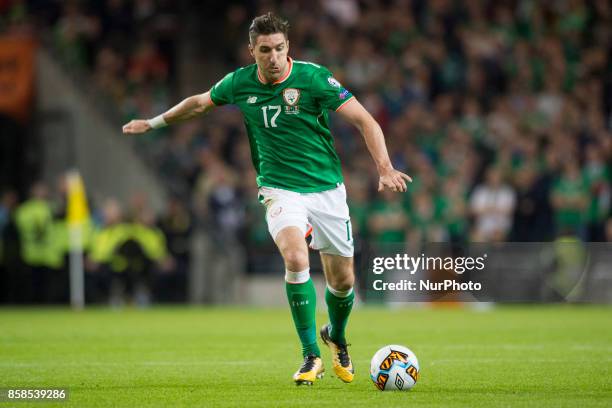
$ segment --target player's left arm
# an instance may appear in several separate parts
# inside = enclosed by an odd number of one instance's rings
[[[376,164],[379,175],[379,181],[378,190],[381,191],[386,187],[396,192],[405,192],[407,188],[406,182],[412,182],[411,177],[393,168],[386,146],[383,132],[380,126],[367,110],[353,97],[352,99],[341,106],[337,111],[338,114],[350,123],[354,125],[364,137],[367,147]]]

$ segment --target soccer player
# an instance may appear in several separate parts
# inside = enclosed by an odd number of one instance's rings
[[[227,74],[207,92],[187,98],[163,114],[148,120],[133,120],[122,127],[125,134],[137,134],[186,120],[208,112],[216,106],[233,104],[239,107],[244,117],[259,188],[259,199],[266,208],[266,219],[270,233],[284,260],[286,291],[293,319],[302,347],[304,362],[293,377],[296,384],[312,384],[324,371],[316,336],[315,314],[316,308],[315,288],[310,277],[308,251],[305,239],[308,225],[312,226],[311,247],[320,251],[327,286],[325,296],[330,321],[319,330],[322,340],[332,351],[334,372],[343,382],[353,382],[354,369],[348,352],[345,331],[354,300],[353,239],[340,162],[334,146],[328,123],[328,111],[332,110],[359,129],[377,166],[379,177],[378,191],[385,188],[404,193],[411,178],[393,168],[386,147],[381,127],[348,90],[337,81],[328,69],[315,63],[295,60],[289,57],[288,22],[270,13],[254,18],[249,30],[249,50],[256,63]]]

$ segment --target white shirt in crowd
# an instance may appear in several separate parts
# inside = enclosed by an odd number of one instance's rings
[[[492,187],[486,184],[481,184],[475,188],[471,198],[470,206],[472,211],[475,215],[475,233],[477,238],[483,240],[492,239],[501,234],[503,236],[509,232],[512,225],[513,212],[515,205],[515,195],[514,191],[510,186],[503,184],[496,187]]]

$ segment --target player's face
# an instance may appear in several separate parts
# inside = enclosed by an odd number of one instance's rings
[[[268,82],[274,82],[283,76],[288,68],[288,62],[287,57],[290,44],[283,33],[275,33],[268,35],[259,35],[256,39],[255,44],[250,44],[249,49],[257,64],[260,72]]]

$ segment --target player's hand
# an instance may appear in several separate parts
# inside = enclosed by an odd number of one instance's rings
[[[407,186],[406,182],[412,182],[412,178],[409,176],[392,168],[391,169],[383,171],[380,174],[378,189],[379,192],[384,190],[384,188],[388,188],[392,191],[397,192],[407,192]]]
[[[123,126],[122,130],[124,134],[141,134],[151,130],[151,126],[149,124],[147,120],[133,120]]]

